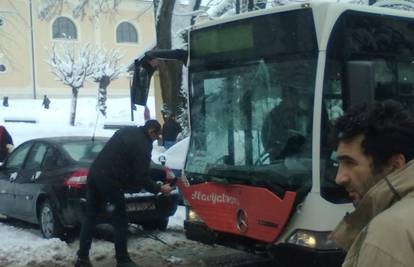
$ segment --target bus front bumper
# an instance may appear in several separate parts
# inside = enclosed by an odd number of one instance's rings
[[[207,225],[201,222],[194,222],[186,220],[184,222],[185,235],[188,239],[208,244],[217,244],[231,247],[249,252],[261,253],[261,255],[265,254],[272,258],[275,266],[282,267],[339,267],[341,266],[345,256],[345,251],[338,249],[327,249],[325,250],[309,248],[302,246],[285,243],[273,244],[267,244],[256,242],[253,240],[242,239],[238,236],[214,231],[207,227]]]

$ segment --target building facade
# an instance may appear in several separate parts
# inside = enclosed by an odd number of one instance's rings
[[[119,50],[122,55],[121,64],[130,65],[136,57],[154,46],[156,38],[154,20],[153,1],[122,0],[116,8],[110,7],[104,8],[97,14],[92,6],[86,6],[83,15],[75,14],[74,10],[79,1],[75,0],[70,0],[52,9],[45,9],[44,0],[0,0],[0,97],[40,98],[44,95],[55,97],[67,97],[71,95],[71,88],[59,81],[51,71],[47,62],[50,57],[50,50],[53,44],[62,44],[70,42],[77,48],[81,47],[88,43],[109,49]],[[108,96],[129,96],[131,75],[124,72],[117,80],[112,81],[108,88]],[[79,91],[79,96],[97,96],[98,84],[88,80]]]

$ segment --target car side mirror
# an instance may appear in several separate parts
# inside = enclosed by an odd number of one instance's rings
[[[158,159],[162,166],[165,166],[166,162],[166,157],[163,155],[161,155],[161,157],[160,155]]]
[[[18,173],[19,172],[14,172],[10,174],[9,179],[10,182],[14,182],[16,180]]]

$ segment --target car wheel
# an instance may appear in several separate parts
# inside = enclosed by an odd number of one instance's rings
[[[143,229],[146,230],[155,230],[157,229],[162,231],[166,231],[168,225],[169,219],[170,218],[164,218],[157,221],[152,221],[146,222],[141,224]]]
[[[45,200],[42,204],[40,209],[39,218],[40,226],[42,234],[46,239],[57,237],[59,238],[62,237],[63,233],[63,227],[55,213],[49,201]]]

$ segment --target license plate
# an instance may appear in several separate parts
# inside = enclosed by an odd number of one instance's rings
[[[154,202],[143,202],[139,203],[128,203],[126,206],[127,213],[128,212],[138,211],[149,210],[154,210],[156,207]]]

